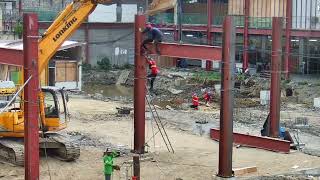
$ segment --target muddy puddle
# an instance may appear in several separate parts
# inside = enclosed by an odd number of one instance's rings
[[[133,87],[128,87],[120,85],[85,85],[82,90],[88,94],[93,94],[97,93],[101,94],[106,97],[112,97],[110,98],[117,97],[122,97],[133,98]]]

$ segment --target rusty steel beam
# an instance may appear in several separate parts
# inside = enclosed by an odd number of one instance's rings
[[[233,133],[233,98],[234,76],[235,54],[235,27],[231,16],[226,16],[225,18],[223,27],[224,27],[223,41],[222,76],[221,92],[220,119],[220,132],[219,153],[219,165],[218,176],[226,178],[233,176],[232,167],[232,155]]]
[[[279,136],[280,118],[280,107],[281,95],[280,91],[281,71],[282,47],[281,43],[282,39],[282,35],[283,19],[279,17],[273,17],[272,27],[272,48],[271,69],[271,82],[270,103],[270,137],[278,138]]]
[[[213,8],[212,3],[213,0],[207,0],[207,43],[208,45],[212,45],[212,35],[211,31],[213,15],[212,8]],[[209,71],[212,69],[212,61],[206,61],[206,70]]]
[[[289,62],[290,56],[291,50],[290,52],[291,46],[291,38],[292,20],[292,0],[287,0],[286,3],[286,28],[285,35],[286,33],[285,50],[285,60],[284,64],[285,78],[288,79],[289,79]]]
[[[135,18],[135,55],[134,88],[134,152],[142,155],[145,151],[145,146],[144,148],[145,142],[145,106],[146,86],[146,70],[145,63],[146,61],[144,57],[141,53],[142,35],[143,34],[139,31],[145,27],[146,19],[145,15],[136,15]]]
[[[159,46],[161,54],[161,56],[172,57],[181,58],[194,59],[211,60],[220,61],[222,58],[222,51],[221,47],[202,45],[187,44],[169,43],[160,43]],[[149,54],[157,55],[154,47],[153,44],[148,44],[148,48],[151,52]]]
[[[37,14],[34,13],[30,14],[23,14],[23,26],[24,32],[23,30],[24,63],[24,81],[28,80],[31,75],[33,77],[26,86],[24,90],[24,140],[25,146],[24,150],[25,156],[25,180],[34,180],[39,179],[39,133],[38,122],[39,114],[38,107],[39,109],[38,102],[39,83],[38,74],[38,19]]]
[[[15,66],[23,66],[23,54],[20,50],[8,49],[4,48],[0,48],[0,64],[5,64]]]
[[[249,64],[249,51],[248,53],[249,45],[249,22],[250,4],[250,0],[245,0],[244,11],[245,25],[244,23],[243,42],[244,46],[243,47],[243,73],[248,68]]]
[[[291,36],[294,37],[313,37],[315,38],[320,37],[320,31],[318,30],[310,30],[296,29],[292,29],[291,32]],[[207,26],[205,25],[184,25],[182,30],[185,31],[202,32],[206,33],[207,31]],[[253,29],[249,28],[249,35],[272,35],[272,30],[270,29]],[[176,28],[173,27],[175,26],[170,24],[161,25],[155,25],[155,27],[157,27],[161,29],[162,30],[172,31]],[[220,26],[212,26],[211,28],[211,32],[214,33],[221,33],[223,32],[223,28]],[[237,28],[236,29],[236,33],[239,34],[243,34],[244,32],[244,28],[239,27]]]
[[[290,153],[290,142],[285,140],[283,140],[276,138],[265,137],[250,135],[246,134],[236,133],[234,131],[233,136],[233,140],[235,144],[243,145],[244,146],[262,149],[270,151],[286,153]],[[210,131],[210,135],[211,139],[219,141],[220,139],[220,131],[221,130],[212,128]]]

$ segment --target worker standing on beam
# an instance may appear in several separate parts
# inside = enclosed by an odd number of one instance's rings
[[[159,43],[161,43],[163,39],[163,33],[158,28],[152,27],[152,25],[148,23],[146,26],[146,28],[142,32],[143,34],[147,34],[147,39],[144,40],[142,44],[143,49],[146,51],[148,51],[148,47],[147,49],[146,44],[153,42],[155,46],[157,54],[160,55]]]
[[[159,70],[156,64],[156,61],[151,58],[150,57],[150,61],[147,57],[146,60],[149,65],[149,69],[151,70],[147,77],[148,77],[148,78],[150,81],[150,89],[148,90],[153,91],[154,82],[159,72]]]

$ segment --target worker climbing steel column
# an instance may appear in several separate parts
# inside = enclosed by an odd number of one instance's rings
[[[156,61],[151,58],[150,57],[150,61],[147,57],[146,60],[149,65],[149,69],[151,70],[147,77],[148,77],[148,78],[150,82],[150,89],[148,90],[153,91],[154,82],[159,72],[159,70],[156,64]]]
[[[154,46],[155,44],[157,54],[160,55],[159,43],[161,43],[163,39],[163,34],[158,28],[152,27],[152,25],[148,23],[146,26],[146,27],[142,32],[143,34],[147,34],[147,38],[143,41],[142,46],[145,51],[149,51],[147,47],[146,48],[146,44],[153,42],[154,42]]]

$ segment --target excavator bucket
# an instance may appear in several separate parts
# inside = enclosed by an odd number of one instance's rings
[[[174,8],[176,6],[177,0],[153,0],[153,2],[149,5],[149,9],[146,12],[147,15],[153,15],[160,12],[166,11],[166,10]]]

